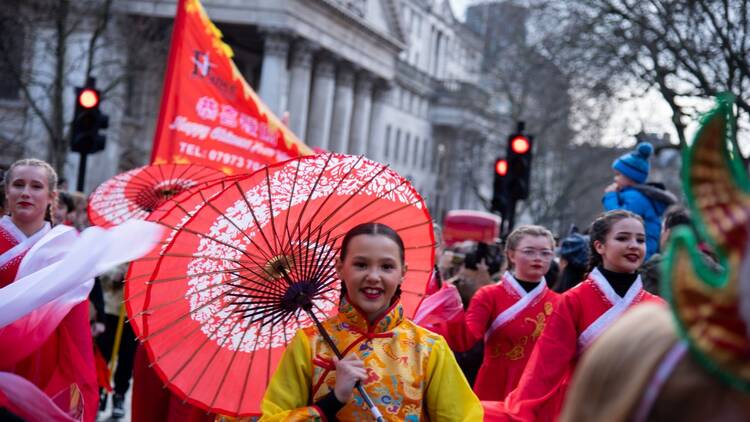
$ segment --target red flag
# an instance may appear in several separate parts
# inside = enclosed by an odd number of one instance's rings
[[[152,164],[173,163],[196,163],[220,169],[228,174],[252,171],[267,165],[300,155],[312,154],[312,150],[294,136],[264,104],[244,79],[232,60],[232,50],[222,39],[221,33],[209,19],[199,0],[179,0],[177,10],[164,85],[160,113],[155,134],[152,156]]]

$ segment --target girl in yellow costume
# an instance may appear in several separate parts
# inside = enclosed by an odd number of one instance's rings
[[[343,286],[338,314],[322,323],[345,358],[339,360],[314,326],[299,330],[285,352],[264,396],[261,421],[318,420],[362,421],[375,419],[359,394],[354,391],[356,381],[360,382],[385,419],[391,421],[481,421],[483,416],[481,405],[468,384],[444,339],[440,336],[417,326],[406,318],[399,300],[401,283],[406,270],[403,241],[392,228],[378,223],[368,223],[354,227],[344,237],[336,269]]]

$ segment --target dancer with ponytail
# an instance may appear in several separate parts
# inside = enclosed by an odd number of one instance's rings
[[[78,236],[73,228],[61,225],[53,228],[50,223],[52,210],[57,198],[57,174],[48,163],[35,159],[23,159],[12,164],[6,174],[5,181],[8,214],[0,219],[0,287],[4,287],[23,277],[60,259]],[[33,383],[50,396],[54,396],[75,384],[82,394],[84,420],[91,421],[95,419],[98,400],[98,392],[93,353],[93,345],[88,316],[88,302],[84,300],[75,306],[57,323],[46,319],[35,332],[13,347],[12,356],[4,353],[0,362],[0,370],[14,373]],[[76,403],[71,402],[71,408],[76,407]]]

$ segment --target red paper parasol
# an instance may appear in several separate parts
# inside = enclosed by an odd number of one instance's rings
[[[175,195],[192,187],[224,177],[224,173],[218,170],[194,164],[162,164],[142,167],[117,175],[101,184],[91,195],[88,206],[88,216],[92,224],[103,227],[109,227],[120,224],[129,219],[146,219],[150,213]]]
[[[152,276],[159,258],[171,239],[171,233],[180,227],[205,203],[206,199],[224,190],[233,180],[243,176],[227,176],[217,181],[203,184],[191,189],[181,192],[162,204],[149,215],[145,220],[159,223],[166,227],[159,247],[155,247],[145,256],[131,263],[126,277],[125,290],[125,303],[130,322],[136,338],[141,337],[143,324],[142,314],[146,291],[146,284]]]
[[[340,283],[333,267],[343,235],[353,226],[366,222],[379,222],[395,228],[405,241],[408,270],[402,286],[402,301],[408,315],[412,314],[420,301],[433,263],[433,238],[431,221],[423,200],[405,179],[383,165],[363,158],[336,154],[301,157],[268,167],[231,183],[224,191],[209,198],[185,223],[170,234],[171,242],[164,250],[147,289],[144,317],[144,343],[156,370],[173,391],[195,405],[220,414],[245,416],[259,413],[262,395],[282,353],[297,329],[314,324],[311,315],[322,321],[337,312]],[[297,301],[301,297],[309,298],[310,314],[305,312]]]

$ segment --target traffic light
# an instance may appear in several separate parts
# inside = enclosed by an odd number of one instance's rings
[[[498,158],[495,163],[494,170],[493,196],[492,199],[492,210],[501,214],[505,213],[508,206],[508,199],[505,187],[505,181],[508,171],[508,161],[504,158]]]
[[[109,117],[101,112],[100,108],[101,98],[101,92],[95,88],[95,78],[89,78],[85,86],[75,88],[76,96],[75,108],[71,130],[71,150],[83,154],[89,154],[101,151],[105,148],[106,140],[105,135],[98,133],[102,130],[108,128],[109,121]]]
[[[533,137],[524,135],[523,132],[523,126],[520,122],[518,131],[508,137],[507,148],[508,174],[506,184],[506,189],[510,197],[514,200],[527,199],[529,194],[531,165],[533,141]]]
[[[503,177],[507,174],[508,170],[508,163],[506,159],[502,158],[498,158],[496,161],[495,166],[495,171],[496,175]]]

